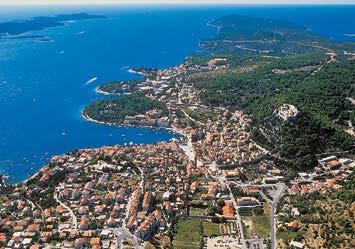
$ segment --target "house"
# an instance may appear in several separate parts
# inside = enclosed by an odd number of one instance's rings
[[[298,209],[293,207],[291,210],[291,216],[295,217],[299,217],[300,215],[300,211],[299,213]]]
[[[6,234],[4,233],[0,233],[0,246],[4,246],[6,242]]]
[[[223,176],[227,179],[226,180],[230,181],[234,181],[239,179],[241,173],[239,169],[237,168],[238,169],[228,170],[223,170],[222,172]]]
[[[252,197],[240,197],[242,198],[238,198],[237,201],[238,206],[259,206],[260,204],[256,198]]]
[[[38,224],[30,224],[27,228],[28,232],[39,232],[40,228],[40,225]]]
[[[74,245],[75,249],[82,249],[87,247],[88,245],[88,240],[85,238],[78,238],[77,240],[76,238]]]
[[[164,209],[167,214],[170,215],[171,215],[173,210],[172,207],[171,202],[167,201],[166,200],[163,204]]]
[[[145,220],[138,228],[136,232],[136,236],[144,240],[150,238],[153,232],[157,226],[157,221],[154,215],[153,214],[146,218]]]
[[[305,245],[303,243],[295,241],[291,241],[290,244],[291,249],[304,249],[305,247]]]
[[[103,239],[107,239],[111,236],[112,232],[109,230],[102,230],[100,234],[100,237]]]
[[[22,244],[25,248],[29,247],[32,242],[32,238],[24,238],[23,242],[22,240]]]
[[[153,198],[153,196],[152,192],[148,191],[149,192],[146,192],[143,199],[142,206],[143,211],[149,212]]]
[[[171,194],[168,190],[167,192],[164,192],[163,195],[163,201],[169,201]]]
[[[287,224],[287,226],[288,230],[293,231],[297,231],[300,227],[300,223],[296,220],[293,221]]]
[[[130,230],[135,228],[135,225],[136,221],[135,216],[131,216],[128,221],[126,225],[127,228],[130,229]]]
[[[90,243],[91,248],[92,248],[96,247],[101,248],[100,244],[101,244],[100,238],[98,237],[94,237],[96,238],[91,238]]]
[[[111,217],[107,220],[107,224],[109,227],[113,227],[117,225],[117,223],[115,219]]]
[[[234,217],[235,214],[232,202],[228,201],[226,201],[225,204],[226,205],[222,208],[223,212],[223,216],[229,218]]]
[[[33,245],[28,248],[30,249],[40,249],[40,246],[38,245]]]
[[[86,217],[82,217],[80,221],[79,227],[81,230],[85,230],[89,229],[89,219]]]
[[[245,195],[249,196],[253,196],[255,197],[259,195],[259,189],[254,187],[243,187],[243,191]]]
[[[88,214],[89,208],[88,206],[80,206],[79,210],[78,211],[79,214],[82,215]]]

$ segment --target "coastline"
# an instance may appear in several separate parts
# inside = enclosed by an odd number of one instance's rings
[[[106,125],[111,126],[117,126],[117,125],[113,123],[105,122],[97,120],[94,119],[87,115],[84,111],[84,110],[85,109],[81,110],[81,117],[85,120],[90,122],[94,122],[94,123]]]
[[[128,94],[130,93],[114,93],[108,92],[101,90],[100,91],[100,86],[98,86],[95,88],[95,92],[99,94],[101,94],[107,96],[121,95],[121,94],[123,95]]]
[[[147,75],[143,72],[134,70],[134,69],[131,68],[127,70],[129,73],[136,74],[144,76],[145,76]]]
[[[164,130],[177,134],[183,135],[184,134],[171,127],[165,128],[161,127],[144,125],[137,125],[127,124],[113,123],[100,121],[92,118],[85,113],[84,114],[84,110],[81,111],[81,116],[85,121],[90,122],[91,122],[103,125],[113,126],[119,128],[138,128],[149,129],[158,131],[159,130]]]
[[[131,92],[123,93],[114,93],[101,90],[100,91],[100,86],[103,86],[101,85],[100,85],[96,87],[95,90],[96,93],[101,94],[106,96],[121,95],[121,94],[124,95],[129,95],[130,93]],[[134,69],[131,68],[126,71],[132,74],[136,74],[146,77],[144,76],[148,76],[143,72],[134,70]]]
[[[99,121],[92,118],[86,114],[85,115],[84,110],[81,110],[81,116],[85,121],[90,122],[91,122],[103,125],[114,126],[118,128],[135,128],[150,129],[158,131],[159,130],[164,130],[173,133],[173,134],[187,138],[186,134],[185,134],[178,129],[174,127],[164,128],[155,127],[151,126],[146,126],[124,125],[116,123],[111,123]],[[43,168],[47,167],[48,163],[49,162],[47,162],[35,172],[27,177],[27,178],[21,181],[10,183],[15,185],[15,186],[23,184],[27,184],[27,182],[36,177],[37,177],[40,172]],[[163,143],[171,143],[171,142],[173,138],[167,141],[160,141]],[[123,147],[125,146],[123,143],[122,145],[118,145]],[[100,147],[91,147],[94,148],[102,148]],[[137,145],[136,143],[132,146]],[[151,144],[155,144],[153,143],[148,143]],[[57,155],[53,155],[53,157],[55,156]]]
[[[99,89],[101,87],[99,86],[95,88],[95,92],[98,94],[101,94],[107,96],[116,96],[123,95],[127,95],[131,94],[130,92],[124,93],[113,93],[104,91]]]
[[[219,34],[222,27],[222,26],[215,25],[210,22],[213,22],[215,20],[211,20],[209,21],[208,21],[206,25],[212,27],[213,27],[217,29],[217,36]]]
[[[97,86],[95,89],[95,92],[99,94],[106,95],[114,95],[112,93],[106,92],[99,89],[100,87],[101,86]]]
[[[186,137],[180,130],[170,126],[166,128],[163,127],[139,125],[124,124],[104,122],[96,120],[89,116],[81,109],[80,116],[86,121],[91,122],[102,125],[113,126],[119,128],[136,128],[149,129],[157,131],[162,130],[170,132],[174,135]],[[11,184],[16,184],[24,183],[33,178],[37,176],[42,168],[46,167],[50,160],[42,163],[38,165],[38,169],[31,173],[27,176],[26,175],[24,180],[20,179],[15,181],[11,181]],[[107,96],[124,95],[128,95],[131,93],[112,93],[100,90],[100,86],[95,88],[95,92],[102,95]],[[132,69],[134,68],[128,68],[127,72],[138,75],[143,76],[147,76],[147,73],[137,70]],[[170,139],[161,142],[168,143],[172,140]],[[51,41],[37,41],[40,42],[53,42]],[[174,67],[174,65],[168,67]],[[91,148],[96,148],[95,146]]]

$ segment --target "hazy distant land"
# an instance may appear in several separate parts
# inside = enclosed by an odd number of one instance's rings
[[[43,29],[48,28],[56,27],[65,25],[65,22],[71,21],[91,19],[102,18],[107,18],[102,15],[93,15],[85,13],[80,13],[78,14],[69,14],[61,15],[50,17],[34,17],[33,19],[25,20],[18,20],[0,23],[0,38],[5,39],[10,39],[33,38],[43,38],[42,36],[38,37],[38,36],[29,35],[17,36],[27,32],[43,30]]]

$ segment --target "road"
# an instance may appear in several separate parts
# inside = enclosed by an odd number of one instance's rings
[[[233,195],[230,187],[228,182],[226,180],[223,175],[221,175],[217,177],[217,178],[221,185],[222,184],[226,184],[230,194],[230,198],[232,202],[236,213],[235,212],[236,219],[237,217],[236,223],[238,231],[239,232],[242,245],[242,249],[246,249],[247,248],[245,239],[244,238],[243,228],[240,216],[238,210],[238,206]]]
[[[284,184],[283,183],[281,188],[275,197],[274,200],[271,205],[270,223],[271,229],[271,249],[275,249],[277,247],[276,232],[276,224],[275,219],[276,221],[275,214],[277,206],[278,203],[281,198],[286,190],[287,190],[287,186]]]
[[[117,248],[123,248],[122,244],[125,239],[132,241],[134,248],[141,248],[138,241],[137,237],[132,234],[126,227],[126,221],[128,220],[129,216],[129,211],[131,206],[132,200],[131,195],[130,197],[127,204],[125,216],[125,219],[123,219],[122,226],[121,228],[117,228],[112,230],[116,237],[117,241],[116,249]],[[144,188],[144,174],[143,170],[139,167],[137,167],[140,172],[140,174],[141,180],[139,184],[139,188],[143,190]]]
[[[129,230],[123,227],[121,228],[112,229],[116,237],[117,243],[117,248],[123,248],[123,241],[126,239],[132,241],[133,247],[137,249],[140,249],[141,247],[139,244],[138,240],[134,235],[133,236]]]
[[[58,199],[57,193],[55,190],[54,197],[54,198],[58,203],[69,211],[72,221],[72,223],[74,227],[74,230],[76,233],[78,225],[77,218],[71,208],[66,205]]]
[[[296,42],[296,44],[297,44],[310,47],[321,49],[326,51],[326,55],[329,55],[329,58],[326,63],[323,64],[319,66],[316,70],[311,73],[314,74],[318,72],[327,64],[337,62],[337,58],[336,60],[337,55],[335,51],[332,49],[325,47],[314,44],[303,43],[301,42]]]
[[[185,144],[183,144],[179,143],[178,146],[183,150],[185,154],[191,162],[194,162],[195,160],[195,155],[194,153],[192,144],[190,140]]]
[[[185,111],[181,109],[181,110],[184,114],[186,117],[187,118],[196,123],[200,124],[201,126],[205,126],[206,124],[194,119],[195,118],[190,117]]]
[[[255,238],[253,239],[251,239],[247,240],[249,245],[249,248],[252,249],[262,249],[266,248],[264,246],[264,241],[263,239]]]

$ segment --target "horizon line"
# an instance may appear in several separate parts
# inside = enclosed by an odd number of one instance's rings
[[[93,5],[99,6],[100,5],[142,5],[164,5],[168,6],[177,5],[183,6],[194,5],[229,5],[236,5],[234,6],[243,5],[243,6],[250,5],[257,6],[274,5],[285,6],[290,5],[294,6],[331,5],[355,5],[355,2],[314,2],[310,1],[294,2],[267,2],[263,3],[259,2],[242,2],[236,3],[230,0],[214,2],[216,1],[208,1],[204,2],[198,1],[191,1],[187,2],[182,0],[172,1],[168,1],[170,2],[160,0],[154,1],[146,1],[142,0],[128,1],[124,0],[119,2],[113,1],[91,2],[62,2],[64,1],[57,2],[53,1],[49,2],[23,2],[13,3],[15,2],[7,3],[2,3],[0,0],[0,6],[57,6],[75,6],[82,5],[86,6]]]

